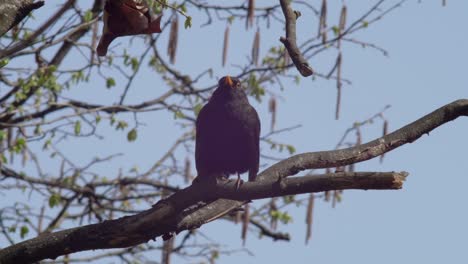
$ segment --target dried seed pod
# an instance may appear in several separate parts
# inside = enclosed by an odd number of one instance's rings
[[[252,48],[252,61],[255,66],[258,66],[259,53],[260,41],[260,29],[258,28],[255,34],[255,35]]]
[[[229,41],[229,37],[230,29],[228,24],[225,30],[224,39],[223,49],[222,60],[222,66],[224,67],[226,63],[227,59],[228,45]]]
[[[347,8],[345,5],[343,5],[341,10],[339,24],[338,31],[338,35],[341,36],[342,32],[345,28],[346,24]],[[339,50],[340,48],[341,50],[341,37],[339,37],[337,45]]]
[[[274,212],[278,209],[276,205],[276,198],[272,198],[270,202],[270,206],[269,211],[270,216],[272,216],[272,212]],[[276,230],[277,228],[278,219],[274,217],[271,217],[270,222],[270,227],[272,230]]]
[[[174,241],[174,237],[176,236],[172,236],[172,237],[168,239],[163,242],[162,257],[161,263],[164,264],[170,264],[170,257],[173,250]]]
[[[343,5],[341,11],[340,15],[339,28],[341,31],[345,29],[346,24],[347,10],[347,9],[346,5]]]
[[[245,245],[247,235],[249,220],[250,222],[249,208],[249,204],[246,204],[244,208],[243,220],[242,231],[241,237],[243,241],[243,245]]]
[[[341,91],[342,83],[341,78],[341,74],[342,56],[340,51],[337,58],[337,81],[336,85],[337,89],[337,95],[336,106],[335,119],[338,120],[339,118],[340,107],[341,101]]]
[[[386,136],[388,133],[388,121],[386,120],[384,120],[383,127],[383,136]],[[385,153],[384,153],[380,156],[379,160],[382,164],[384,157]]]
[[[274,129],[276,122],[276,116],[277,108],[276,99],[275,97],[271,97],[269,101],[269,111],[271,114],[271,131],[274,131]]]
[[[306,234],[305,243],[307,244],[311,237],[312,231],[313,214],[314,200],[314,195],[312,194],[310,194],[307,207],[306,216]]]
[[[175,12],[174,17],[174,18],[171,23],[167,52],[170,59],[171,64],[174,64],[175,62],[176,53],[178,41],[178,31],[179,26],[178,25],[178,16]]]
[[[26,149],[27,148],[23,148],[21,153],[22,157],[22,160],[21,163],[24,168],[28,160],[28,153]]]
[[[246,29],[253,26],[254,17],[255,1],[253,0],[249,0],[248,3],[247,15],[246,22]]]
[[[361,132],[359,127],[356,127],[356,144],[354,145],[358,146],[361,145],[362,141],[362,137]]]
[[[332,208],[335,208],[336,204],[337,196],[337,191],[333,191],[332,206]]]
[[[190,157],[186,157],[184,167],[184,180],[187,185],[190,182],[192,178],[191,171],[191,162],[189,158]]]
[[[320,14],[319,24],[318,37],[322,36],[322,43],[325,44],[327,40],[327,35],[326,31],[327,25],[326,19],[327,21],[327,2],[326,0],[322,0],[322,4]]]

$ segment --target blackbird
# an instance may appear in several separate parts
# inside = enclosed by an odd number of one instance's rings
[[[109,45],[114,39],[120,36],[159,33],[161,32],[160,24],[161,16],[155,18],[155,16],[144,0],[106,0],[104,8],[103,25],[103,34],[97,48],[97,52],[99,56],[105,56]]]
[[[207,104],[200,111],[196,123],[196,146],[195,155],[197,172],[199,181],[216,182],[216,176],[227,176],[237,173],[236,189],[240,187],[240,173],[249,172],[249,181],[254,181],[256,177],[259,167],[259,145],[260,121],[257,112],[249,103],[246,94],[242,89],[239,79],[229,76],[225,76],[219,80],[218,87],[215,91]]]

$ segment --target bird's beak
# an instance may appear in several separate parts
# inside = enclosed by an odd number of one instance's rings
[[[229,87],[233,87],[233,83],[234,84],[230,76],[226,76],[225,80],[225,84],[229,86]]]

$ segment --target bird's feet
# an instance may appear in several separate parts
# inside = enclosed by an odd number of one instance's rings
[[[238,174],[238,178],[237,178],[235,186],[236,186],[236,192],[240,187],[242,183],[243,185],[243,181],[240,177],[240,174]]]

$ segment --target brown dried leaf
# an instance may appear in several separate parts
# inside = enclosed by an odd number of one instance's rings
[[[167,52],[170,59],[171,64],[175,64],[176,53],[178,41],[178,15],[174,13],[174,17],[171,23]]]
[[[305,243],[308,244],[309,239],[310,241],[312,230],[313,215],[314,199],[314,195],[312,194],[310,194],[307,207],[306,216],[306,234]]]
[[[223,51],[222,60],[222,66],[224,67],[226,63],[227,59],[228,46],[229,38],[230,29],[228,24],[225,30],[224,39]]]
[[[257,66],[258,66],[259,53],[260,41],[260,29],[258,28],[255,34],[255,35],[252,48],[252,60],[254,65]]]

